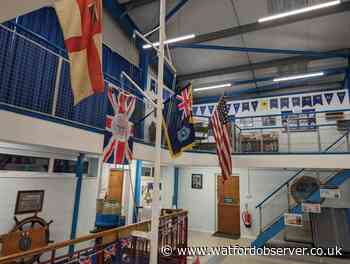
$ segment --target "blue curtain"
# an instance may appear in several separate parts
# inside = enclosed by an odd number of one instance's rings
[[[46,113],[50,113],[52,107],[53,91],[55,80],[58,58],[49,52],[28,41],[23,38],[16,35],[7,30],[2,29],[0,38],[5,40],[0,45],[6,45],[5,50],[1,59],[1,88],[3,101],[10,104]],[[21,30],[16,28],[17,32],[22,33]]]
[[[0,29],[0,100],[7,103],[46,113],[51,113],[53,101],[55,81],[58,62],[57,56],[5,30]],[[69,66],[68,62],[63,62],[61,73],[56,115],[63,118],[98,127],[104,128],[108,101],[106,92],[90,96],[77,105],[73,107],[73,96],[70,81]],[[9,21],[6,25],[11,27],[21,34],[33,40],[43,46],[61,55],[64,48],[64,40],[57,16],[53,8],[46,7],[20,17],[15,20]],[[120,86],[120,75],[123,70],[137,83],[141,86],[141,73],[138,67],[132,64],[109,48],[104,45],[103,50],[103,70],[110,78],[105,77],[116,85]],[[144,116],[144,104],[138,100],[132,121],[137,123]],[[124,88],[142,98],[141,94],[126,81]],[[135,133],[139,138],[142,132],[137,126]]]
[[[22,16],[18,17],[17,24],[18,24],[46,39],[58,46],[64,49],[64,40],[60,25],[54,9],[50,7],[46,7]],[[39,38],[36,38],[35,40],[40,42]],[[33,37],[32,33],[30,37]]]

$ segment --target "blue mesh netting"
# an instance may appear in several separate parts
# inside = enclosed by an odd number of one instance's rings
[[[27,108],[45,113],[51,113],[56,71],[58,58],[54,55],[23,38],[16,35],[2,28],[0,32],[1,38],[5,40],[0,45],[7,45],[2,49],[1,58],[1,87],[2,101],[9,104]]]

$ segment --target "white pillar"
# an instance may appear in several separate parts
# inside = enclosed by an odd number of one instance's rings
[[[157,107],[156,133],[155,158],[155,166],[154,189],[152,201],[152,211],[151,234],[151,243],[150,260],[150,264],[158,264],[158,232],[159,228],[160,206],[160,192],[159,188],[160,180],[161,150],[162,121],[163,97],[163,82],[164,60],[164,52],[165,30],[165,14],[166,10],[165,5],[165,0],[160,0],[160,16],[159,37],[158,72]]]

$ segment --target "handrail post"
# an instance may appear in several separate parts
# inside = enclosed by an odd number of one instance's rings
[[[53,101],[51,115],[55,117],[57,105],[58,102],[59,88],[61,76],[62,66],[63,61],[62,57],[59,57],[58,61],[58,65],[57,67],[55,83],[54,90]]]
[[[238,152],[241,153],[242,152],[242,148],[241,137],[242,132],[240,129],[238,137]]]
[[[260,137],[261,137],[260,141],[261,143],[260,150],[263,154],[264,150],[263,147],[264,143],[263,136],[263,131],[261,128],[260,133]]]
[[[287,143],[288,153],[290,153],[291,149],[290,136],[289,125],[289,121],[287,118],[287,124],[286,128],[287,136]]]
[[[236,130],[236,126],[234,121],[233,126],[232,138],[233,152],[235,153],[237,152],[237,148],[236,135],[237,131]]]
[[[317,135],[318,147],[318,151],[321,153],[322,152],[321,139],[320,131],[320,127],[316,127],[317,131]]]
[[[263,230],[262,225],[262,208],[260,205],[259,210],[259,233],[261,234]]]
[[[288,212],[290,212],[291,208],[290,203],[289,188],[290,184],[288,183],[287,183],[286,187],[287,189],[287,193],[286,191],[287,195],[287,199],[288,207]]]

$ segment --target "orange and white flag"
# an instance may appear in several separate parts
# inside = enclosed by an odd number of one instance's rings
[[[102,0],[55,0],[55,8],[63,33],[65,41],[65,45],[69,55],[70,63],[70,70],[71,84],[73,92],[75,105],[85,98],[97,92],[103,92],[104,87],[104,83],[102,67]]]

